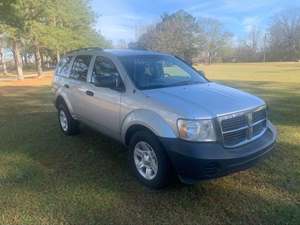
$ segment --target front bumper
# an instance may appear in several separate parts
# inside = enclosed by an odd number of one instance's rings
[[[265,157],[272,149],[276,141],[277,136],[277,132],[274,126],[268,121],[266,132],[261,137],[245,145],[234,148],[224,148],[221,143],[202,143],[190,142],[179,139],[169,138],[160,138],[160,140],[167,152],[181,180],[186,183],[193,183],[198,180],[217,178],[228,174],[247,169],[253,165],[259,160]]]

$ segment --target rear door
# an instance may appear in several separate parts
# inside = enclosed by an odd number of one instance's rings
[[[70,99],[73,109],[74,113],[76,117],[77,118],[81,120],[84,118],[82,109],[83,109],[85,105],[86,95],[87,78],[90,68],[92,57],[91,55],[79,55],[75,57],[73,65],[70,73],[69,86]]]
[[[72,65],[72,62],[74,58],[73,56],[64,56],[60,61],[55,71],[55,74],[53,82],[53,89],[54,93],[62,95],[67,102],[69,101],[71,93],[70,94],[69,85],[69,76]]]

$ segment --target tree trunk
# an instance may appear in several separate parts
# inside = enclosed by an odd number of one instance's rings
[[[3,74],[6,75],[7,75],[7,71],[6,64],[4,57],[4,53],[3,48],[0,48],[0,63],[2,66]]]
[[[23,68],[25,64],[24,61],[24,55],[21,54],[21,57]]]
[[[8,74],[7,69],[6,63],[3,59],[2,66],[3,70],[3,74],[6,75]]]
[[[13,40],[12,47],[13,47],[13,51],[14,59],[16,67],[17,73],[17,78],[18,80],[22,80],[24,79],[23,70],[22,60],[21,58],[19,44],[16,40]]]
[[[43,54],[44,53],[40,51],[41,61],[41,65],[43,70],[45,63],[45,59],[44,61],[45,57]]]
[[[42,67],[42,61],[41,56],[40,49],[38,45],[36,45],[35,48],[35,60],[36,68],[38,76],[39,77],[41,77],[43,72]]]
[[[60,54],[58,50],[56,50],[56,57],[57,65],[59,63],[60,59]]]
[[[210,66],[212,59],[212,57],[210,52],[208,52],[208,63]]]

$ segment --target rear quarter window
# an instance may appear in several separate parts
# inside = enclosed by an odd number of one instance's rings
[[[62,58],[59,63],[57,67],[56,74],[57,76],[68,77],[69,75],[70,70],[71,66],[71,62],[73,57],[71,56],[66,56]]]

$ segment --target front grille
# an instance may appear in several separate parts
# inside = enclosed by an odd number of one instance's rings
[[[261,109],[263,110],[260,110],[253,112],[253,121],[254,123],[259,121],[262,120],[266,119],[267,115],[266,117],[266,109]]]
[[[253,136],[257,136],[258,135],[265,129],[266,125],[266,121],[265,120],[263,121],[262,122],[257,124],[253,126]]]
[[[232,130],[239,129],[240,127],[244,127],[247,126],[248,122],[246,115],[242,115],[240,116],[226,119],[221,122],[222,128],[222,129],[224,132]]]
[[[253,140],[260,135],[266,130],[267,116],[266,107],[261,107],[256,109],[244,112],[237,113],[220,117],[218,118],[220,123],[224,146],[232,148],[249,142]]]
[[[237,145],[242,142],[246,140],[247,138],[248,132],[247,134],[247,129],[243,129],[241,130],[230,132],[223,134],[224,141],[224,145],[227,146],[233,146]]]

